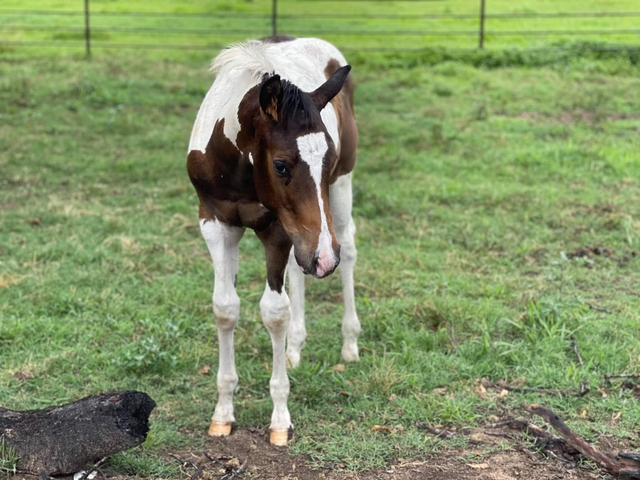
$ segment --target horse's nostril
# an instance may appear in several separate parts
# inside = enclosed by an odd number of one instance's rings
[[[336,268],[339,262],[339,257],[337,260],[335,253],[332,251],[321,251],[314,265],[315,267],[315,276],[319,278],[323,278],[331,274]]]

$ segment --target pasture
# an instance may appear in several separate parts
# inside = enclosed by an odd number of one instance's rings
[[[249,231],[242,242],[238,290],[242,303],[235,347],[240,384],[235,398],[238,434],[227,443],[205,439],[205,431],[215,403],[216,335],[211,309],[212,267],[197,223],[197,199],[185,172],[186,146],[197,109],[212,80],[204,55],[175,59],[118,52],[87,61],[79,55],[41,56],[31,51],[0,58],[0,406],[19,410],[67,402],[98,391],[129,388],[147,391],[156,401],[151,433],[144,447],[113,457],[106,470],[111,476],[180,478],[193,472],[172,457],[207,451],[249,456],[251,442],[280,463],[244,473],[249,478],[294,477],[292,461],[302,478],[314,478],[313,468],[328,472],[398,469],[398,474],[446,459],[473,474],[466,465],[519,455],[513,442],[476,443],[466,434],[444,441],[419,428],[417,421],[458,429],[479,427],[506,417],[522,417],[521,402],[543,402],[594,443],[638,448],[639,386],[618,381],[606,385],[604,374],[640,372],[639,246],[640,242],[640,71],[637,57],[621,52],[605,56],[555,57],[550,54],[461,56],[458,60],[439,56],[350,56],[356,81],[356,112],[361,135],[354,184],[358,256],[356,271],[357,306],[362,324],[360,363],[340,364],[340,278],[307,281],[307,339],[300,367],[291,372],[290,407],[297,439],[285,453],[264,445],[271,409],[268,387],[272,347],[256,306],[264,286],[264,255],[258,239]],[[501,383],[522,388],[558,389],[559,394],[504,392]],[[573,395],[583,381],[590,391],[584,396]]]

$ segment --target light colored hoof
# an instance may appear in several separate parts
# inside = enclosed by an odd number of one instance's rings
[[[360,361],[359,354],[357,343],[356,345],[344,345],[341,352],[342,359],[346,362],[356,362]]]
[[[208,430],[208,435],[213,437],[217,437],[228,436],[231,434],[233,424],[230,422],[223,423],[212,421]]]
[[[283,430],[270,429],[270,441],[271,445],[278,446],[287,446],[293,437],[293,430],[292,428]]]

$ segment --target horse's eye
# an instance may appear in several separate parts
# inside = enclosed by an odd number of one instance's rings
[[[274,168],[278,175],[283,176],[289,176],[290,172],[289,168],[286,163],[282,161],[277,160],[273,162]]]

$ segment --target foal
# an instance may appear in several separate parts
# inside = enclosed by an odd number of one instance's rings
[[[266,249],[267,283],[260,304],[262,318],[272,340],[273,362],[270,391],[274,407],[270,428],[270,442],[276,445],[287,445],[293,429],[287,405],[289,383],[286,367],[297,367],[306,334],[304,319],[304,273],[321,279],[332,273],[340,262],[344,302],[342,358],[347,361],[358,361],[357,336],[360,330],[354,299],[353,272],[356,256],[352,210],[351,174],[356,158],[357,130],[353,113],[353,85],[345,59],[335,47],[322,40],[275,37],[229,47],[215,59],[212,68],[218,75],[202,104],[192,131],[187,162],[188,174],[199,198],[200,228],[213,260],[214,274],[213,309],[219,337],[218,401],[209,429],[209,436],[225,436],[230,434],[234,418],[232,399],[238,380],[234,359],[234,331],[239,318],[240,301],[236,291],[240,241],[246,227],[254,230]],[[289,273],[289,297],[283,287],[287,264]]]

